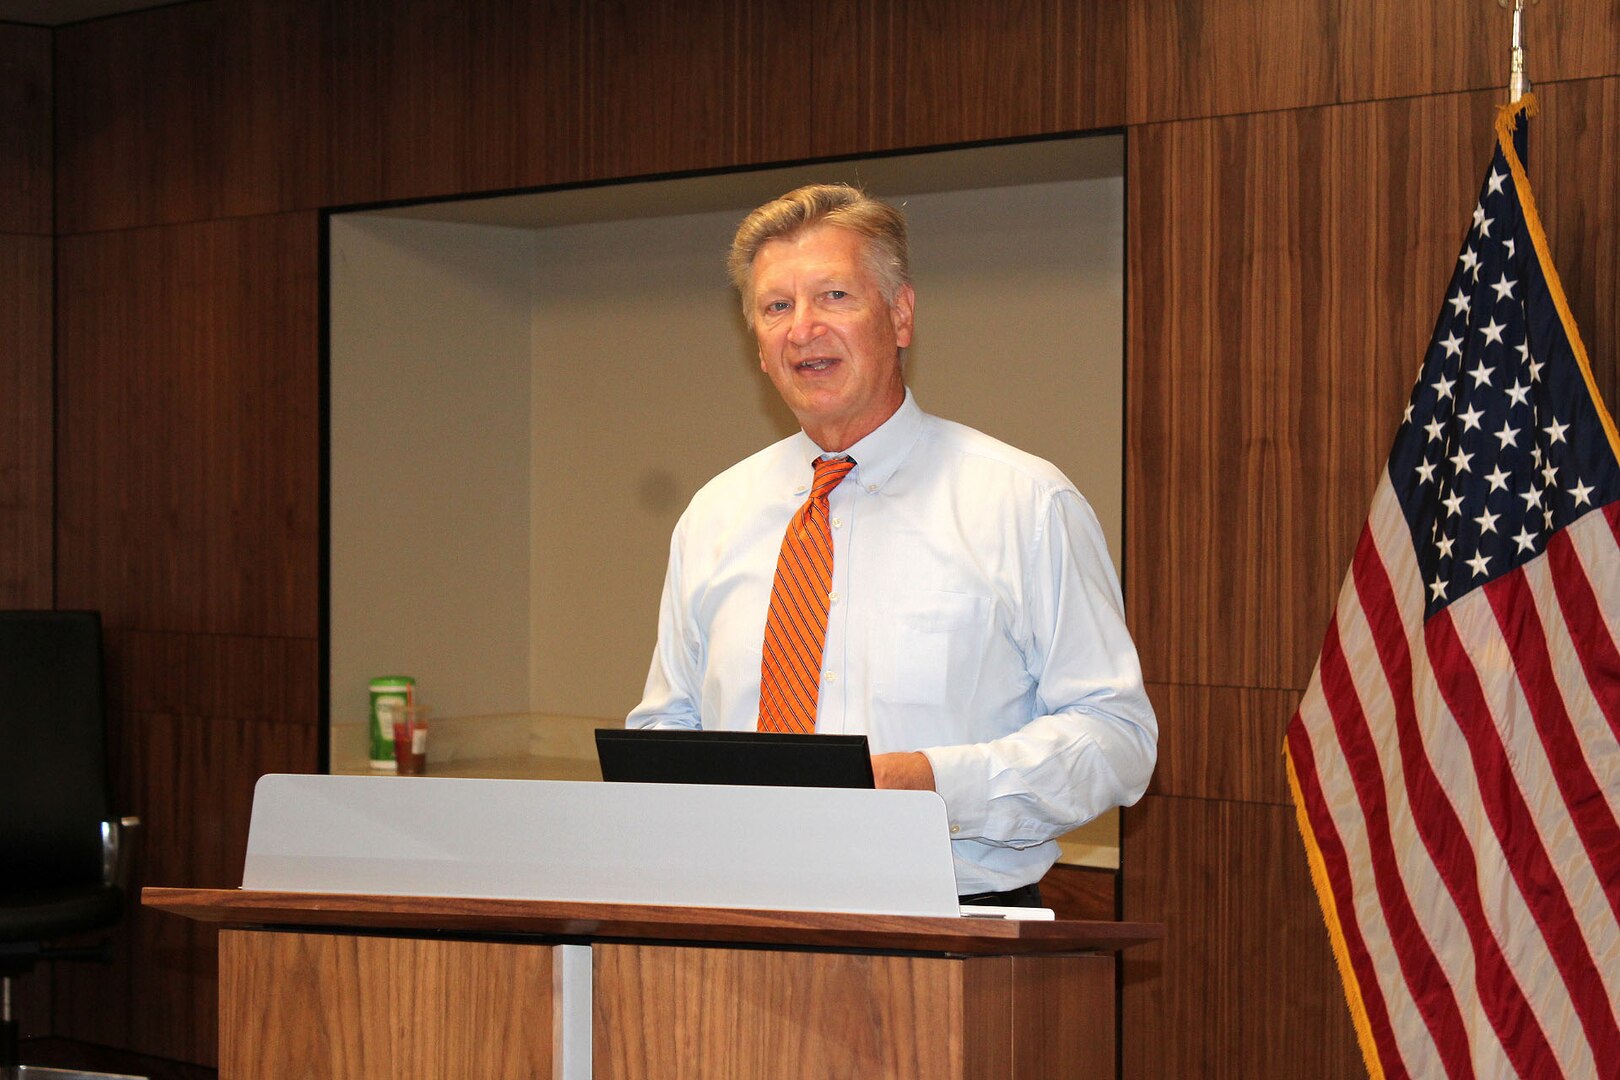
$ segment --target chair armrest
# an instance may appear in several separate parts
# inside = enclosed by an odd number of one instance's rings
[[[127,892],[132,881],[134,856],[133,834],[141,825],[140,818],[132,816],[126,816],[115,820],[101,822],[103,859],[102,875],[104,884],[115,885]]]

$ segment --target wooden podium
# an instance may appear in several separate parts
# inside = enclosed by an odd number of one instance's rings
[[[1116,949],[1161,935],[1158,925],[961,917],[943,800],[932,792],[271,775],[258,781],[241,890],[145,889],[146,905],[220,926],[220,1073],[223,1080],[418,1080],[526,1078],[565,1080],[826,1080],[1114,1077]]]
[[[605,1080],[895,1079],[1115,1077],[1115,951],[1162,935],[1159,924],[953,918],[517,900],[147,888],[145,905],[220,926],[220,1075],[223,1080],[561,1077],[584,1074]],[[580,1009],[581,980],[564,978],[582,959],[590,1050],[564,1065],[570,1008]]]

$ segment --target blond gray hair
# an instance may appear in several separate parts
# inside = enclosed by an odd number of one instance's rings
[[[897,209],[847,184],[815,184],[798,188],[757,208],[744,219],[735,235],[728,257],[728,273],[737,290],[749,328],[753,327],[752,278],[754,260],[763,246],[774,240],[789,239],[822,224],[845,228],[866,238],[867,263],[888,303],[893,304],[902,286],[910,283],[908,242],[904,215]]]

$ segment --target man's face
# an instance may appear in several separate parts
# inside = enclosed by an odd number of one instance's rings
[[[911,342],[914,293],[906,284],[890,304],[866,261],[866,238],[838,226],[819,225],[790,238],[773,240],[762,246],[754,259],[752,309],[762,368],[808,435],[827,451],[842,451],[883,423],[900,406],[904,396],[899,350]]]

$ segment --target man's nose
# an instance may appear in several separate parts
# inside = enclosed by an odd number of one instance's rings
[[[794,308],[789,330],[789,340],[796,345],[808,344],[821,334],[822,324],[812,304],[797,304]]]

